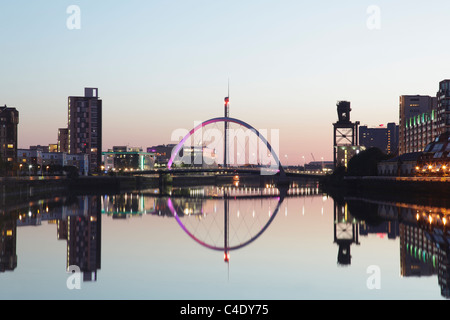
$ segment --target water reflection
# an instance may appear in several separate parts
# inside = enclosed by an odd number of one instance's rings
[[[228,263],[230,260],[230,251],[241,249],[259,238],[268,228],[278,213],[281,205],[287,195],[287,188],[282,188],[277,190],[278,195],[275,199],[273,193],[265,194],[268,188],[259,191],[241,192],[235,189],[227,190],[222,188],[221,192],[215,192],[216,198],[219,193],[223,201],[223,209],[220,215],[216,204],[207,210],[202,206],[201,211],[196,213],[199,219],[195,219],[196,224],[192,227],[188,227],[189,219],[182,220],[178,212],[186,214],[189,218],[195,212],[191,212],[188,207],[181,205],[176,206],[170,197],[167,200],[168,207],[180,226],[194,241],[207,248],[224,252],[224,261]],[[255,197],[261,199],[267,198],[276,200],[275,207],[272,211],[270,204],[267,219],[256,219],[259,226],[254,228],[256,211],[254,203],[248,204],[249,200]],[[208,226],[205,228],[206,234],[200,237],[198,225]],[[251,213],[252,224],[245,222]],[[223,236],[223,242],[215,240],[218,236]],[[206,220],[211,216],[213,223]],[[235,214],[230,215],[230,208]],[[258,218],[265,216],[259,213]]]
[[[116,221],[151,215],[153,223],[159,219],[173,219],[174,232],[185,234],[187,239],[198,245],[198,250],[206,249],[223,252],[225,262],[230,263],[230,252],[244,248],[252,249],[250,245],[262,237],[278,218],[282,207],[286,216],[290,210],[296,215],[305,215],[305,199],[323,197],[323,201],[333,201],[333,224],[331,247],[336,246],[338,267],[350,267],[355,259],[361,259],[360,255],[351,257],[356,245],[364,251],[364,238],[370,235],[399,241],[399,256],[391,258],[400,262],[400,275],[405,278],[416,277],[437,277],[442,298],[450,298],[450,258],[449,207],[445,205],[435,205],[374,200],[348,197],[331,199],[321,193],[317,185],[294,185],[287,189],[278,189],[270,184],[263,187],[241,186],[216,186],[165,190],[153,189],[112,195],[57,198],[28,203],[26,205],[4,208],[0,212],[0,272],[15,271],[20,260],[17,256],[17,229],[38,227],[44,222],[55,225],[57,230],[55,240],[66,242],[66,269],[77,265],[82,272],[84,281],[95,282],[101,266],[102,238],[102,216]],[[290,202],[290,199],[304,199]],[[297,239],[302,242],[300,233]]]
[[[51,224],[56,224],[57,228],[57,240],[68,242],[66,247],[67,257],[66,263],[68,271],[70,266],[77,266],[82,273],[84,281],[96,281],[97,277],[97,272],[101,266],[101,218],[100,197],[96,196],[84,196],[65,199],[56,198],[49,200],[44,200],[30,203],[26,206],[19,206],[2,212],[1,216],[0,226],[2,235],[1,242],[1,271],[13,271],[17,266],[17,256],[16,252],[17,232],[17,227],[35,227],[41,225],[44,220]]]
[[[241,186],[237,184],[232,186],[215,186],[167,190],[163,193],[158,189],[134,193],[109,196],[103,196],[102,201],[103,213],[110,215],[115,219],[121,219],[136,215],[144,215],[149,214],[174,218],[182,230],[193,240],[205,248],[223,252],[225,262],[229,262],[231,251],[240,249],[252,243],[265,232],[277,215],[283,202],[286,197],[315,196],[319,194],[318,184],[301,186],[293,185],[289,188],[279,188],[268,184],[263,187]]]
[[[337,242],[343,238],[345,246],[341,251],[341,244],[339,250],[338,261],[347,264],[351,264],[350,245],[354,243],[359,246],[358,238],[356,230],[359,229],[359,235],[363,236],[373,233],[381,237],[387,236],[390,240],[399,238],[400,248],[400,275],[405,278],[410,277],[437,276],[442,297],[450,299],[450,247],[450,236],[448,223],[450,208],[443,206],[439,206],[408,203],[379,201],[357,198],[346,198],[344,202],[335,200],[335,226],[341,225],[341,217],[344,224],[343,235]],[[352,216],[351,212],[358,217]]]

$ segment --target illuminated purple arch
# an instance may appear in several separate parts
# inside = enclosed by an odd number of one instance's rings
[[[274,159],[278,165],[278,169],[280,174],[284,174],[284,170],[282,165],[277,154],[273,150],[271,146],[264,136],[261,135],[258,130],[257,130],[252,126],[245,122],[238,119],[227,117],[218,117],[220,118],[215,118],[205,121],[197,126],[189,132],[173,150],[172,154],[167,166],[168,169],[171,170],[174,161],[180,150],[186,141],[196,132],[206,126],[210,124],[222,122],[227,123],[227,122],[232,123],[238,124],[246,128],[255,132],[260,140],[265,144],[270,151]]]

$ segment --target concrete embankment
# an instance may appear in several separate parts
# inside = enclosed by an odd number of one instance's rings
[[[450,179],[447,177],[442,178],[438,177],[372,177],[352,177],[348,176],[340,180],[339,183],[330,184],[324,183],[325,188],[330,187],[337,188],[343,191],[347,191],[351,193],[366,194],[380,194],[388,196],[393,195],[398,195],[410,197],[419,196],[444,196],[448,197],[450,194]]]
[[[0,178],[0,205],[36,200],[49,197],[62,196],[67,196],[81,194],[96,194],[115,193],[125,190],[129,190],[158,187],[158,178],[136,177],[131,177],[95,176],[90,177],[81,177],[73,179],[65,177],[22,177]]]
[[[94,176],[73,178],[69,178],[64,176],[54,177],[22,177],[0,178],[0,204],[38,200],[49,197],[62,197],[74,195],[97,194],[107,194],[118,193],[124,191],[149,189],[154,188],[163,188],[167,186],[178,187],[187,187],[224,184],[234,184],[238,182],[240,185],[248,183],[264,185],[268,183],[273,184],[279,182],[276,176],[246,175],[242,175],[238,177],[234,175],[185,175],[175,176],[169,175],[139,176]]]

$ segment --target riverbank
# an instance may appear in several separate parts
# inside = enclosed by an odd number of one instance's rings
[[[425,200],[431,198],[438,198],[446,201],[450,194],[450,180],[448,177],[444,178],[434,177],[394,177],[372,176],[343,176],[339,178],[329,176],[321,181],[322,190],[332,195],[341,196],[362,196],[375,199],[380,198],[387,200],[391,199],[396,200],[410,201],[416,199]]]
[[[169,175],[155,176],[96,176],[69,178],[64,176],[48,177],[20,177],[0,178],[0,205],[11,204],[27,201],[31,201],[48,197],[99,194],[110,194],[119,193],[125,191],[149,189],[169,186],[176,187],[184,187],[205,185],[226,184],[233,183],[235,178],[231,175],[212,176],[208,175],[190,175],[173,177]],[[251,182],[260,181],[260,176],[241,177],[241,182]]]
[[[116,194],[121,192],[159,188],[164,189],[168,187],[173,187],[177,188],[219,185],[253,185],[266,186],[267,184],[276,185],[280,183],[279,176],[249,175],[239,175],[227,174],[215,175],[195,174],[179,175],[164,174],[160,175],[124,175],[84,176],[75,178],[71,178],[64,176],[41,176],[0,178],[0,205],[20,203],[52,197],[67,197],[81,195],[93,195]],[[287,181],[282,181],[283,185],[288,184],[299,180],[308,182],[313,181],[318,182],[318,177],[290,177]]]
[[[120,176],[98,176],[71,178],[60,176],[54,177],[16,177],[0,178],[0,205],[4,205],[17,203],[50,197],[58,197],[85,194],[102,194],[117,193],[126,190],[133,190],[143,188],[149,188],[158,187],[158,179],[153,178]]]

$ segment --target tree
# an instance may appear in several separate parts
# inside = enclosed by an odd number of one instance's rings
[[[351,158],[348,164],[347,174],[351,176],[376,176],[378,171],[377,167],[379,162],[380,162],[388,159],[392,157],[383,153],[380,149],[376,148],[370,148],[363,151]]]

